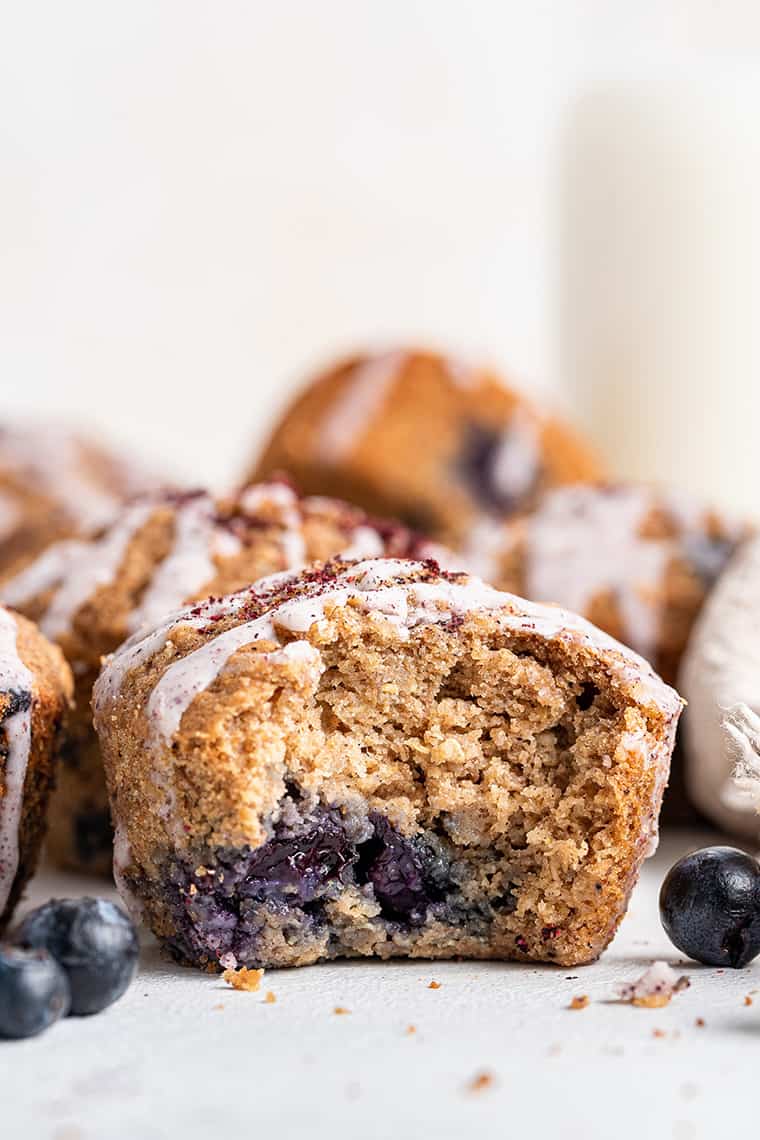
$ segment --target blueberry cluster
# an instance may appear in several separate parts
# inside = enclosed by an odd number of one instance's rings
[[[137,969],[138,941],[134,926],[125,913],[112,903],[103,899],[81,898],[53,900],[29,913],[16,932],[12,943],[0,946],[0,1038],[22,1038],[35,1036],[66,1015],[84,1016],[100,1012],[122,996],[132,981]]]
[[[724,846],[706,848],[685,856],[672,867],[662,885],[660,896],[660,916],[666,932],[676,947],[693,959],[711,966],[741,968],[753,960],[760,952],[760,865],[756,859],[737,849]]]
[[[327,921],[325,905],[351,885],[380,904],[379,920],[391,929],[421,927],[432,912],[435,918],[454,926],[464,922],[486,928],[496,910],[509,912],[516,904],[510,889],[482,905],[481,910],[461,896],[453,850],[443,837],[429,831],[406,837],[380,812],[370,813],[360,834],[349,833],[339,811],[319,805],[294,825],[278,824],[271,839],[259,848],[202,850],[191,860],[174,861],[166,870],[175,932],[169,947],[178,960],[204,966],[232,952],[240,963],[260,964],[260,937],[268,921],[275,920],[286,938],[303,941],[318,935]]]

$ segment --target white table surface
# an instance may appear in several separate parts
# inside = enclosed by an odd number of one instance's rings
[[[404,1140],[408,1137],[610,1138],[651,1137],[682,1140],[728,1136],[756,1119],[760,1034],[760,960],[743,971],[720,972],[681,960],[658,925],[657,892],[665,870],[680,853],[715,838],[673,832],[646,868],[618,937],[597,965],[575,970],[510,964],[431,963],[349,963],[267,973],[260,993],[234,992],[220,980],[164,963],[150,936],[145,939],[139,976],[121,1003],[90,1019],[68,1019],[37,1040],[0,1043],[0,1136],[5,1140],[225,1140],[248,1137]],[[665,958],[690,976],[692,985],[663,1009],[639,1009],[611,1001],[617,983],[635,979],[654,958]],[[36,879],[26,904],[35,905],[53,895],[104,892],[99,883],[46,872]],[[591,1005],[577,1012],[566,1009],[571,997],[588,993]],[[480,1072],[490,1074],[493,1083],[476,1093],[467,1087]],[[276,1004],[264,1003],[269,988],[276,994]],[[335,1015],[336,1005],[350,1009],[349,1015]],[[757,989],[752,1006],[743,999]]]

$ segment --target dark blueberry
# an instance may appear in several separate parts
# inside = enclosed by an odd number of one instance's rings
[[[714,584],[730,557],[736,545],[735,540],[724,538],[713,537],[705,533],[694,533],[685,535],[682,541],[685,555],[707,588]]]
[[[330,813],[325,813],[318,826],[298,835],[273,839],[253,852],[247,864],[246,880],[241,893],[247,896],[267,897],[283,894],[300,904],[311,902],[329,883],[340,878],[356,857],[355,850],[349,842],[343,829]]]
[[[59,963],[67,975],[71,992],[71,1014],[86,1015],[99,1012],[120,998],[129,986],[136,973],[139,947],[134,925],[122,910],[109,901],[90,898],[53,900],[28,914],[17,932],[16,939],[22,946],[46,949]]]
[[[373,814],[371,818],[375,831],[374,838],[361,846],[358,873],[360,880],[370,883],[385,916],[417,925],[424,921],[428,906],[433,902],[441,899],[449,882],[449,864],[441,846],[433,837],[403,837],[384,816]]]
[[[660,914],[663,925],[672,942],[688,956],[707,965],[738,968],[746,965],[760,953],[760,867],[755,859],[739,850],[729,847],[717,846],[703,849],[681,859],[670,870],[663,883],[660,894]]]
[[[471,423],[467,425],[459,466],[461,475],[477,499],[486,509],[501,512],[513,510],[528,490],[535,486],[539,473],[534,461],[521,454],[524,442],[519,428],[511,432],[492,428],[478,423]],[[514,451],[514,466],[519,476],[519,486],[506,486],[497,466],[509,467],[508,458],[510,450]],[[520,470],[522,464],[531,462],[530,469]]]
[[[69,983],[63,970],[51,955],[44,950],[28,950],[6,945],[0,947],[0,1037],[17,1039],[35,1036],[49,1027],[68,1012],[70,1003]]]
[[[108,808],[80,812],[75,816],[73,824],[75,849],[78,857],[83,864],[88,864],[113,848],[113,832]]]

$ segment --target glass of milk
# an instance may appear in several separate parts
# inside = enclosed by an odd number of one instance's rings
[[[559,365],[577,412],[617,476],[664,482],[698,493],[716,505],[760,514],[760,78],[711,83],[691,79],[612,82],[595,86],[577,99],[565,123],[562,152]]]

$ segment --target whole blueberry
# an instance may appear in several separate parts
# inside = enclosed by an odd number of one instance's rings
[[[760,953],[760,867],[756,860],[738,849],[716,845],[685,856],[673,866],[664,880],[660,894],[660,915],[665,931],[676,946],[691,958],[711,966],[740,968],[746,965]]]
[[[380,905],[384,917],[419,925],[424,922],[429,904],[443,897],[445,885],[448,881],[448,861],[434,838],[405,837],[383,816],[372,812],[370,819],[374,828],[374,837],[362,846],[358,869],[358,880],[372,885],[375,898]]]
[[[34,1036],[46,1029],[68,1012],[70,1003],[70,989],[65,973],[52,956],[44,950],[28,950],[8,945],[0,946],[0,1038],[24,1038]]]
[[[57,961],[66,973],[71,991],[71,1015],[87,1015],[97,1013],[118,1000],[127,989],[136,973],[139,947],[136,931],[131,921],[122,910],[109,901],[91,898],[53,900],[28,914],[17,932],[16,940],[23,946],[46,949]]]

